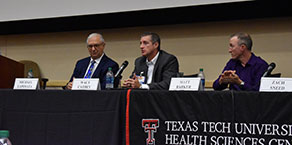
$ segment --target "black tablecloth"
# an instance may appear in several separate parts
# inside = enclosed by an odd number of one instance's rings
[[[14,145],[106,145],[117,145],[122,143],[122,131],[124,127],[121,121],[123,116],[124,98],[126,91],[54,91],[24,91],[2,90],[0,92],[0,125],[1,129],[6,129],[10,130],[11,137],[10,138]]]
[[[171,145],[183,144],[202,145],[275,145],[282,144],[288,145],[292,144],[292,93],[270,93],[248,92],[225,91],[219,92],[215,91],[203,92],[180,92],[158,91],[132,91],[130,96],[129,123],[129,130],[127,133],[129,137],[128,145],[146,144]]]
[[[170,145],[180,144],[207,145],[241,145],[292,144],[292,93],[262,93],[258,92],[212,91],[201,92],[183,91],[158,91],[134,90],[81,91],[45,90],[30,91],[12,90],[0,90],[0,129],[6,129],[10,130],[10,139],[14,145],[123,145],[139,145],[143,144]]]

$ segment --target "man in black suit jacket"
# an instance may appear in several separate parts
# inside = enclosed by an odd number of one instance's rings
[[[135,60],[135,68],[132,75],[130,79],[124,81],[123,86],[130,88],[153,89],[161,89],[168,90],[169,88],[171,77],[175,77],[179,70],[179,66],[178,61],[176,57],[160,49],[160,39],[159,35],[155,33],[148,32],[141,35],[140,45],[142,56]]]
[[[119,68],[118,69],[118,64],[110,58],[108,57],[104,54],[105,42],[101,34],[95,33],[93,33],[88,36],[87,41],[87,46],[90,56],[77,61],[74,71],[69,82],[66,86],[66,89],[72,89],[72,84],[73,78],[99,78],[101,87],[101,89],[105,89],[106,81],[106,74],[108,70],[109,67],[111,67],[114,74],[116,73]],[[91,66],[92,62],[93,64],[91,68]]]

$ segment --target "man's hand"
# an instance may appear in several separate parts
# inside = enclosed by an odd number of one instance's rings
[[[70,82],[66,85],[66,89],[71,90],[72,88],[72,84],[74,83]]]
[[[73,77],[73,80],[72,82],[67,83],[66,88],[66,89],[71,90],[72,90],[73,81],[74,81],[75,77]]]
[[[140,88],[141,84],[140,84],[137,76],[136,75],[135,73],[133,76],[133,78],[128,79],[124,81],[123,86],[129,88]]]
[[[224,71],[221,75],[219,80],[219,84],[235,84],[240,85],[242,81],[236,73],[236,71],[234,70],[228,70]]]

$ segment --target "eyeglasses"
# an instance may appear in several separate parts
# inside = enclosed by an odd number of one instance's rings
[[[87,45],[87,48],[93,48],[91,47],[97,48],[103,45],[104,43],[103,42],[99,44],[95,44]]]

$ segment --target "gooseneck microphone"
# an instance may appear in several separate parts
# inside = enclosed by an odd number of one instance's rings
[[[263,75],[262,77],[266,77],[270,75],[273,70],[276,66],[276,65],[273,61],[269,66],[266,71]]]
[[[121,76],[121,75],[123,71],[127,66],[128,65],[128,61],[126,59],[122,64],[121,66],[115,75],[115,78],[119,76]]]

